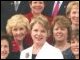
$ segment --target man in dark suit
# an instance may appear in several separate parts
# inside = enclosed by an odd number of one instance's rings
[[[53,7],[54,1],[45,1],[45,5],[46,5],[43,11],[43,15],[44,14],[48,16],[51,16]]]
[[[18,13],[23,14],[25,14],[29,12],[30,10],[29,5],[28,7],[28,2],[26,1],[20,1],[19,5],[17,10],[15,10],[15,8],[14,1],[1,1],[1,31],[6,31],[5,27],[6,29],[6,24],[8,19],[15,14],[20,14]]]
[[[63,1],[59,9],[58,15],[65,15],[65,13],[67,6],[70,1]]]
[[[52,16],[52,13],[54,9],[55,1],[47,1],[46,4],[47,5],[44,10],[43,13],[47,15]],[[70,1],[62,1],[62,4],[60,1],[60,7],[57,15],[65,15],[65,13],[67,5]]]

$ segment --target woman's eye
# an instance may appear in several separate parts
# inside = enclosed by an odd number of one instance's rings
[[[39,30],[33,30],[37,32]]]
[[[16,27],[15,29],[12,30],[17,31]]]
[[[43,29],[41,32],[45,33],[45,31]]]

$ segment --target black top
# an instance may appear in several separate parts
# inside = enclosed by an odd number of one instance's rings
[[[8,59],[20,59],[20,52],[14,53],[15,52],[10,52],[10,53],[7,58]]]
[[[71,48],[67,49],[67,50],[62,52],[64,57],[64,59],[75,59],[75,57],[71,50]]]
[[[32,59],[36,59],[35,58],[37,54],[32,54]]]

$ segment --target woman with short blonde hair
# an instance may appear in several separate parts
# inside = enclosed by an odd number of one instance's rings
[[[68,5],[66,11],[66,16],[70,19],[72,23],[71,28],[72,26],[72,30],[80,29],[79,28],[79,1],[71,1]]]
[[[6,31],[11,35],[12,35],[12,30],[11,32],[12,28],[12,27],[16,27],[17,25],[21,26],[21,25],[25,26],[28,31],[30,28],[28,19],[23,15],[19,14],[18,14],[13,16],[9,19],[8,19],[6,27]]]
[[[24,49],[28,47],[28,45],[26,43],[26,38],[28,31],[29,33],[30,27],[28,19],[23,15],[21,14],[17,14],[13,16],[8,20],[6,27],[6,30],[9,35],[13,37],[13,40],[11,41],[12,47],[11,51],[12,51],[14,55],[15,53],[15,59],[19,59],[20,55],[20,52]]]
[[[49,23],[47,19],[43,16],[42,15],[35,18],[33,18],[30,24],[31,30],[31,36],[33,41],[33,45],[30,47],[26,49],[21,52],[20,59],[63,59],[63,57],[60,50],[52,46],[48,43],[46,41],[48,36],[49,30],[49,24],[47,23]]]
[[[73,6],[76,5],[78,8],[79,6],[79,1],[72,1],[67,5],[66,12],[66,16],[70,16],[69,15]]]

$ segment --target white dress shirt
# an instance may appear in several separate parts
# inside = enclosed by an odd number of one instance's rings
[[[21,1],[14,1],[15,11],[17,11]]]

